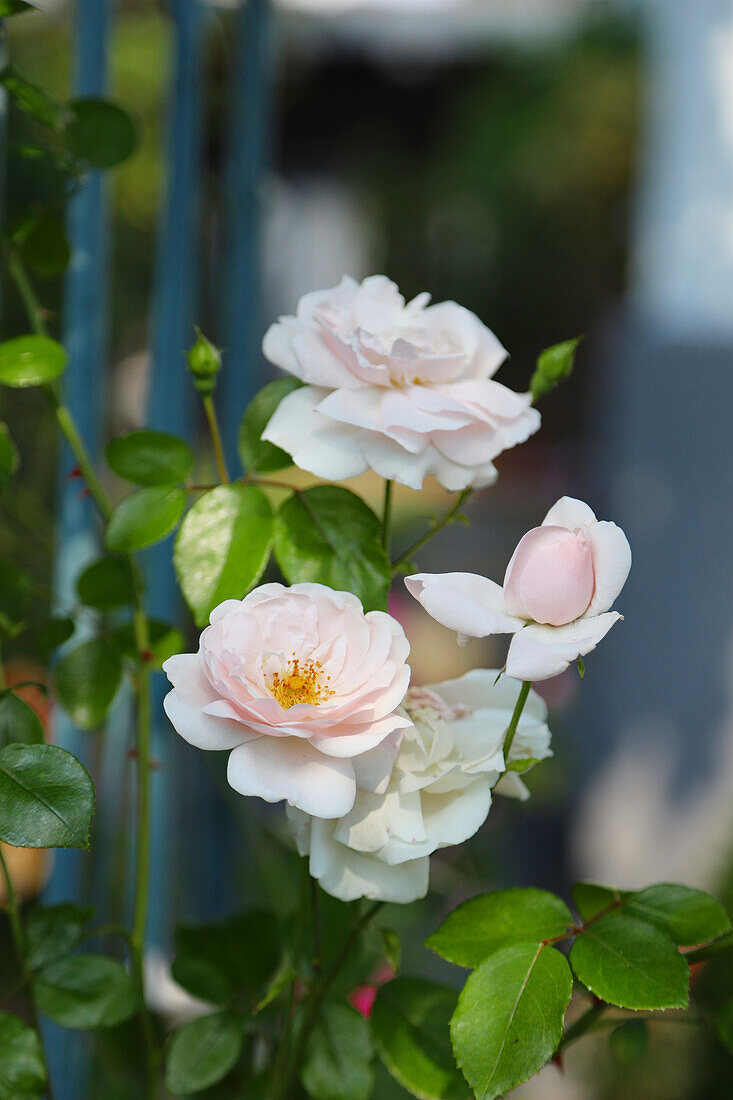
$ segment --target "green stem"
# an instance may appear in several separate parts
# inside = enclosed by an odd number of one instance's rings
[[[503,747],[505,769],[508,765],[510,752],[520,719],[523,710],[531,688],[531,682],[525,681],[522,685],[510,722],[505,735]]]
[[[136,643],[140,657],[140,670],[136,680],[138,700],[137,757],[137,819],[135,885],[133,923],[130,938],[132,964],[140,992],[140,1013],[147,1055],[148,1095],[153,1098],[155,1091],[154,1037],[152,1023],[144,998],[143,969],[144,937],[148,895],[150,832],[150,727],[151,721],[149,653],[150,643],[148,622],[144,611],[142,574],[133,556],[127,555],[134,593]],[[63,402],[55,382],[42,387],[54,412],[57,423],[74,456],[94,502],[106,524],[112,515],[112,505],[96,472],[90,456],[69,409]],[[43,310],[21,259],[4,239],[2,245],[7,257],[9,271],[24,302],[33,331],[40,335],[46,334]]]
[[[386,479],[384,489],[384,497],[381,536],[382,545],[387,553],[389,553],[391,530],[392,512],[393,482]]]
[[[435,520],[425,533],[412,544],[391,563],[394,570],[407,561],[440,531],[454,520],[465,501],[469,498],[473,491],[471,488],[463,489],[449,510],[441,517]]]
[[[366,910],[352,928],[350,933],[333,963],[324,973],[319,983],[314,986],[299,1035],[294,1056],[285,1075],[283,1091],[272,1096],[271,1100],[285,1100],[289,1095],[289,1087],[299,1068],[306,1050],[307,1044],[318,1017],[322,1003],[332,986],[341,969],[358,941],[359,937],[375,915],[382,909],[385,903],[377,900]]]
[[[25,984],[27,984],[29,1013],[32,1026],[38,1035],[46,1080],[46,1095],[49,1100],[53,1100],[54,1095],[36,1009],[32,986],[25,959],[25,937],[20,915],[20,911],[11,876],[1,846],[0,848],[0,865],[5,883],[7,896],[7,908],[13,941]]]
[[[211,435],[215,458],[220,478],[223,483],[228,483],[230,480],[227,467],[215,408],[211,394],[202,395],[202,400]]]

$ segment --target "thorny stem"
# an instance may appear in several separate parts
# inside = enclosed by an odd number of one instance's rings
[[[287,1100],[290,1083],[297,1072],[306,1050],[307,1044],[318,1017],[322,1003],[347,959],[358,941],[358,938],[373,918],[383,907],[385,903],[377,900],[366,910],[352,928],[350,933],[333,963],[323,974],[320,981],[314,985],[295,1049],[294,1056],[291,1060],[284,1078],[282,1091],[273,1095],[272,1100]]]
[[[202,395],[203,405],[210,431],[218,471],[221,482],[226,483],[230,481],[220,432],[215,408],[211,394]]]
[[[33,992],[25,959],[25,937],[21,919],[19,907],[12,880],[4,855],[0,846],[0,866],[5,883],[7,896],[7,908],[13,941],[23,977],[23,984],[27,985],[29,1013],[32,1026],[38,1035],[41,1049],[41,1053],[46,1081],[45,1092],[48,1100],[53,1100],[54,1095],[40,1029],[39,1022]]]
[[[509,755],[521,716],[523,710],[531,688],[531,682],[525,681],[522,685],[511,719],[504,738],[503,750],[505,765],[505,769],[508,765],[509,761]]]
[[[470,487],[462,490],[455,502],[445,514],[434,521],[425,533],[412,544],[391,563],[394,570],[411,559],[413,555],[437,534],[441,530],[452,522],[457,516],[463,504],[471,495],[473,491]]]
[[[140,1014],[146,1049],[147,1081],[148,1096],[153,1097],[155,1088],[154,1039],[151,1019],[145,1002],[143,978],[144,939],[149,877],[150,816],[150,671],[148,666],[150,643],[148,622],[144,611],[142,574],[134,556],[126,555],[133,583],[135,612],[134,622],[136,639],[140,660],[140,669],[135,681],[138,699],[137,750],[137,825],[133,923],[130,938],[132,962],[140,997]],[[57,423],[73,454],[95,504],[106,524],[112,515],[112,505],[97,475],[90,455],[68,408],[63,402],[56,384],[51,382],[42,388],[53,409]],[[47,331],[42,308],[22,261],[17,252],[3,238],[2,245],[7,258],[8,268],[23,301],[33,330],[37,335],[46,335]]]

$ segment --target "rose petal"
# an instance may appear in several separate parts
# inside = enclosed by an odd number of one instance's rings
[[[616,524],[608,521],[599,521],[588,528],[587,537],[590,544],[595,576],[595,589],[586,616],[593,616],[610,609],[625,584],[631,566],[632,554],[626,535]]]
[[[306,386],[292,392],[281,401],[262,435],[262,439],[280,447],[292,456],[296,465],[317,475],[332,480],[341,480],[362,474],[370,467],[354,443],[354,430],[349,426],[331,420],[315,411],[328,391],[314,387]]]
[[[178,734],[191,744],[205,750],[229,750],[256,735],[240,723],[227,718],[205,715],[203,708],[215,702],[217,697],[211,685],[203,674],[199,654],[179,654],[169,658],[162,666],[173,687],[163,701],[165,712]]]
[[[497,633],[513,633],[525,626],[523,620],[510,616],[506,611],[502,589],[498,584],[477,574],[455,572],[442,574],[417,574],[406,578],[405,583],[408,590],[434,619],[443,625],[469,637],[482,637]]]
[[[595,617],[582,618],[564,626],[556,627],[534,624],[527,626],[513,637],[510,645],[506,664],[507,674],[524,681],[533,681],[546,679],[562,673],[577,657],[591,652],[621,616],[615,612],[608,612]]]
[[[305,740],[265,736],[238,747],[229,756],[227,775],[229,784],[240,794],[260,797],[269,802],[285,801],[315,817],[337,818],[349,812],[353,804],[356,793],[354,771],[350,760],[326,757]]]
[[[542,526],[558,526],[571,530],[588,527],[596,522],[595,515],[589,506],[581,500],[567,496],[563,496],[550,509],[542,522]]]
[[[409,903],[425,896],[428,888],[429,872],[429,858],[419,859],[392,867],[377,858],[353,851],[336,842],[333,837],[334,823],[313,819],[311,827],[310,871],[326,892],[343,901],[352,901],[362,897],[400,904]]]

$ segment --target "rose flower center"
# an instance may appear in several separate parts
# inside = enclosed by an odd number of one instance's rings
[[[294,654],[287,666],[281,671],[273,674],[268,685],[270,692],[283,709],[289,709],[299,704],[318,705],[334,694],[334,690],[328,686],[329,676],[324,675],[323,667],[320,661],[301,661]]]

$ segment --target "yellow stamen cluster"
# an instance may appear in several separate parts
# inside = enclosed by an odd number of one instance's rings
[[[318,705],[335,693],[328,685],[331,676],[324,676],[322,663],[318,661],[302,662],[293,654],[290,662],[284,671],[274,673],[268,686],[272,695],[285,710],[300,704]]]

